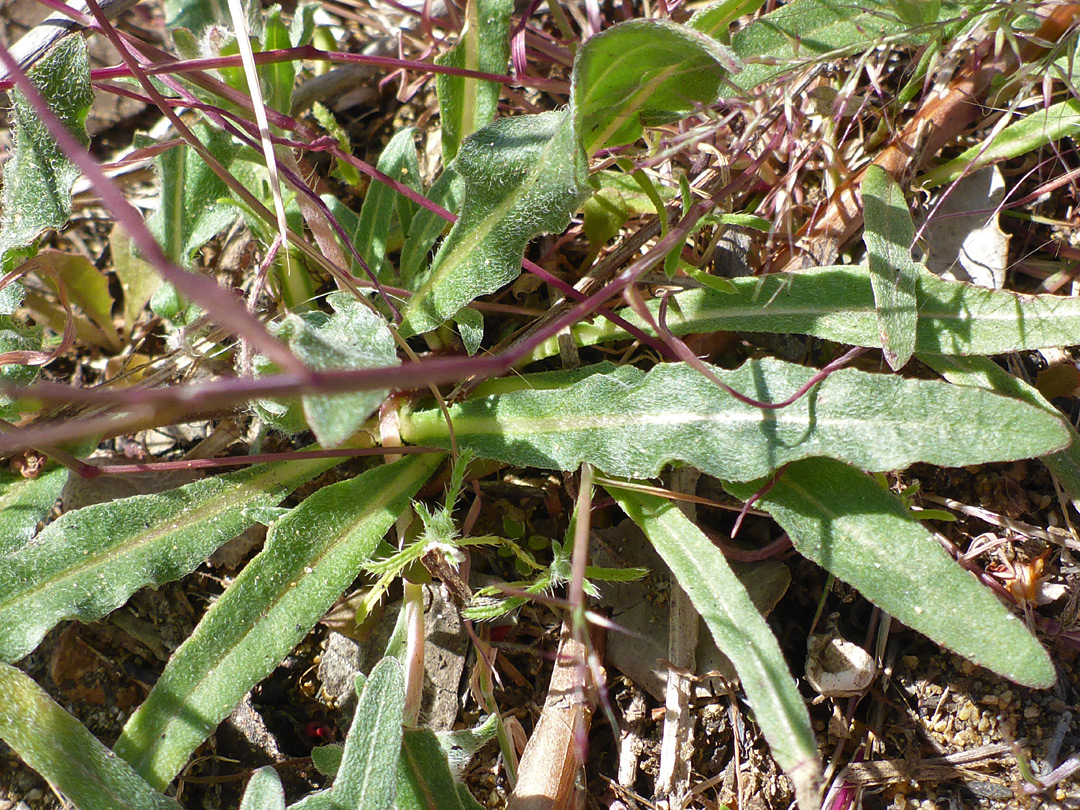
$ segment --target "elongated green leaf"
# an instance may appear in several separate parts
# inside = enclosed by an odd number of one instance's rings
[[[631,143],[641,137],[644,127],[677,121],[715,101],[728,70],[737,68],[737,60],[719,42],[689,27],[658,19],[641,19],[624,22],[591,37],[580,49],[573,69],[571,107],[574,112],[574,121],[586,153],[591,156],[599,149]]]
[[[36,532],[38,523],[45,518],[56,502],[70,473],[66,468],[55,467],[32,479],[25,478],[21,475],[6,471],[0,472],[0,555],[7,555],[19,549],[31,540]]]
[[[851,48],[870,47],[886,36],[906,32],[908,25],[893,13],[888,3],[880,0],[861,0],[857,3],[844,0],[795,0],[746,25],[732,36],[732,50],[747,63],[746,68],[731,79],[740,89],[749,90],[783,73],[802,68],[811,60],[818,60],[825,55]],[[926,41],[926,35],[910,35],[905,39],[914,45]]]
[[[16,257],[15,252],[30,245],[46,230],[63,228],[71,217],[71,189],[80,172],[63,154],[32,107],[21,93],[13,90],[10,117],[15,149],[3,172],[3,210],[0,216],[0,267],[5,272],[10,269]],[[68,37],[62,40],[29,71],[28,76],[60,121],[83,144],[90,143],[85,127],[86,117],[93,100],[85,44],[81,37]]]
[[[400,272],[404,286],[415,291],[417,280],[428,267],[428,254],[448,226],[446,220],[429,209],[422,207],[414,215],[408,226],[400,260]],[[460,212],[465,190],[465,180],[449,166],[433,184],[427,196],[430,201],[451,212]]]
[[[723,294],[699,288],[678,293],[669,304],[666,325],[677,335],[721,330],[804,334],[851,345],[881,348],[881,342],[870,279],[866,267],[834,266],[762,277],[733,279],[735,293]],[[1030,295],[977,287],[920,273],[915,293],[919,303],[915,351],[925,353],[960,355],[987,355],[1075,344],[1080,330],[1080,299],[1066,296]],[[583,346],[627,337],[627,333],[604,322],[576,326],[573,331],[576,344]],[[538,346],[522,363],[542,359],[559,353],[555,339]],[[628,311],[622,313],[629,323],[651,332],[638,316]],[[649,308],[655,317],[660,305],[651,301]]]
[[[593,181],[600,187],[583,205],[584,216],[583,229],[595,251],[615,236],[631,216],[656,212],[656,207],[645,193],[632,175],[614,171],[605,171],[594,175]],[[668,202],[674,195],[673,190],[661,185],[658,190]]]
[[[0,353],[15,351],[41,351],[43,344],[44,331],[41,325],[32,325],[13,315],[25,299],[25,288],[17,282],[12,282],[0,289]],[[40,372],[40,366],[28,365],[17,363],[8,363],[0,366],[0,380],[18,385],[28,385],[36,380]],[[15,399],[7,395],[0,395],[0,418],[12,421],[17,419],[20,411]]]
[[[988,358],[975,357],[965,358],[936,355],[920,355],[919,359],[941,374],[952,384],[976,386],[1032,404],[1061,419],[1072,440],[1069,446],[1062,451],[1042,457],[1043,461],[1073,499],[1080,499],[1080,436],[1069,421],[1043,397],[1036,388],[1013,376]]]
[[[918,183],[922,188],[933,188],[953,181],[963,174],[970,174],[984,167],[1006,159],[1021,156],[1063,138],[1074,137],[1080,130],[1080,100],[1072,98],[1065,101],[1031,113],[992,136],[989,142],[975,145],[957,157],[927,172],[919,178]]]
[[[568,223],[570,214],[589,193],[585,157],[577,145],[568,111],[499,119],[465,140],[452,168],[465,179],[466,191],[460,217],[436,255],[430,274],[410,301],[401,328],[402,335],[411,335],[434,329],[478,296],[495,291],[519,276],[526,243],[536,235],[561,231]]]
[[[872,471],[894,470],[919,462],[956,466],[1042,455],[1062,449],[1070,439],[1057,418],[1039,408],[976,389],[846,369],[830,375],[808,395],[781,409],[763,410],[736,400],[694,369],[684,364],[663,364],[646,373],[628,366],[610,374],[597,374],[561,389],[522,391],[464,402],[449,408],[458,446],[474,450],[477,455],[519,465],[574,471],[585,461],[610,474],[641,478],[655,476],[669,462],[682,461],[714,476],[741,481],[756,479],[792,461],[815,456],[831,456]],[[785,401],[810,379],[815,370],[770,359],[749,361],[734,371],[714,370],[727,385],[759,402]],[[401,436],[412,443],[448,445],[448,430],[440,411],[436,409],[401,416]]]
[[[401,744],[401,756],[397,773],[397,794],[394,805],[397,810],[465,810],[448,765],[447,756],[433,732],[427,729],[410,729],[405,731]]]
[[[161,790],[175,777],[189,756],[253,686],[266,677],[315,624],[352,581],[381,538],[441,460],[437,457],[411,456],[399,462],[374,468],[359,477],[320,489],[271,527],[265,547],[210,609],[192,635],[173,656],[148,698],[128,721],[115,749],[153,785]]]
[[[0,737],[30,765],[82,810],[179,810],[180,804],[154,790],[125,763],[98,741],[91,732],[47,695],[32,679],[16,668],[0,662]]]
[[[460,38],[450,50],[436,58],[435,64],[497,74],[505,74],[510,54],[510,18],[513,11],[513,0],[467,0]],[[435,80],[439,102],[443,158],[447,164],[456,156],[461,142],[495,118],[501,87],[500,83],[439,73]]]
[[[361,692],[354,719],[346,740],[341,762],[330,792],[331,806],[343,810],[355,808],[382,810],[390,807],[394,799],[399,756],[401,748],[405,695],[404,673],[401,664],[394,658],[384,658],[376,665]]]
[[[1019,619],[988,590],[956,563],[895,495],[879,486],[871,477],[828,458],[793,463],[754,506],[766,510],[787,531],[798,551],[855,588],[881,609],[945,647],[1022,685],[1044,688],[1053,684],[1056,673],[1047,653]],[[744,499],[751,497],[763,482],[725,486],[732,494]]]
[[[922,267],[912,260],[910,251],[915,239],[914,225],[900,186],[880,167],[872,164],[867,170],[861,185],[865,223],[864,239],[868,252],[870,276],[884,356],[892,369],[898,370],[908,362],[915,349],[917,319],[916,285]]]
[[[253,774],[246,787],[240,805],[240,810],[285,810],[285,798],[282,783],[276,771],[271,767],[267,766],[259,769]]]
[[[740,17],[754,12],[763,4],[763,0],[721,0],[694,12],[686,25],[721,42],[726,43],[730,40],[728,30],[730,25]]]
[[[184,144],[167,150],[156,160],[160,182],[160,204],[147,220],[147,224],[169,258],[186,267],[191,265],[192,255],[208,241],[238,219],[241,210],[226,201],[230,195],[230,190],[193,149]],[[192,131],[222,164],[252,187],[254,183],[253,165],[240,159],[240,149],[228,133],[204,124],[192,126]],[[149,138],[136,138],[136,146],[148,146],[156,143]]]
[[[386,257],[389,236],[392,230],[394,217],[398,215],[402,230],[408,229],[416,205],[384,184],[373,180],[364,199],[354,239],[357,247],[368,263],[369,267],[381,281],[389,283],[393,276],[392,268]],[[382,151],[377,166],[379,171],[417,191],[421,191],[419,164],[414,139],[416,130],[410,127],[398,131]]]
[[[822,771],[810,718],[775,636],[720,550],[669,500],[607,485],[608,490],[628,516],[644,531],[708,626],[719,649],[731,659],[758,724],[769,743],[773,755],[795,785],[800,807],[819,807]]]
[[[270,326],[270,333],[286,340],[292,352],[309,367],[316,370],[376,368],[397,365],[396,346],[385,322],[362,303],[346,293],[333,293],[326,298],[336,312],[331,315],[318,311],[287,315],[282,321]],[[387,396],[388,390],[383,389],[349,394],[303,396],[300,403],[275,400],[258,400],[254,408],[271,426],[289,433],[297,433],[309,426],[321,444],[330,447],[337,446],[349,439]],[[260,355],[254,364],[257,375],[278,370],[275,364]]]
[[[0,571],[0,660],[16,661],[34,649],[46,632],[60,620],[94,621],[123,604],[140,587],[161,585],[190,573],[221,545],[248,527],[253,522],[242,513],[243,506],[274,505],[296,487],[339,462],[333,458],[259,465],[233,474],[204,479],[166,493],[135,496],[68,512],[51,524],[33,541],[7,556]]]

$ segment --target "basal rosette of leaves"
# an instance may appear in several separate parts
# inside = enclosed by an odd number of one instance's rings
[[[834,372],[785,407],[758,407],[788,400],[809,382],[815,370],[770,358],[707,370],[758,405],[733,397],[689,363],[590,367],[512,376],[479,387],[445,411],[417,399],[397,410],[401,440],[458,449],[498,463],[575,473],[586,462],[611,478],[610,493],[654,544],[733,663],[763,731],[805,809],[818,806],[821,766],[808,713],[773,634],[715,546],[669,502],[633,490],[633,482],[685,464],[717,478],[735,496],[747,500],[782,472],[757,503],[787,531],[797,551],[854,587],[880,608],[938,643],[1019,683],[1045,688],[1055,679],[1049,656],[1025,625],[946,554],[900,499],[867,475],[924,463],[953,467],[1043,457],[1075,497],[1080,491],[1075,434],[1056,410],[983,356],[1074,343],[1080,316],[1075,299],[984,290],[931,277],[907,252],[914,229],[901,189],[887,177],[870,172],[863,183],[868,265],[830,267],[677,292],[667,302],[665,325],[676,335],[729,330],[802,334],[881,350],[892,370],[919,358],[945,379],[921,379],[851,368]],[[81,807],[175,807],[164,793],[190,757],[251,688],[266,678],[373,560],[380,543],[443,462],[440,453],[412,456],[321,488],[288,511],[274,507],[336,461],[296,458],[201,480],[164,494],[123,499],[69,512],[36,534],[66,474],[53,470],[35,484],[0,477],[0,551],[6,564],[0,571],[0,736]],[[437,212],[382,190],[371,191],[349,229],[379,255],[371,264],[378,279],[400,281],[410,294],[398,333],[440,341],[439,330],[454,321],[470,355],[481,345],[485,325],[471,303],[516,281],[530,240],[563,231],[593,191],[588,160],[639,140],[646,129],[706,110],[723,94],[775,76],[769,65],[739,75],[740,57],[786,52],[785,27],[802,18],[835,39],[828,53],[903,30],[880,9],[858,9],[821,0],[798,0],[759,20],[725,46],[719,40],[739,3],[683,24],[641,19],[612,27],[578,47],[567,109],[497,119],[498,85],[458,75],[438,82],[448,165],[427,196],[458,215],[449,233]],[[258,519],[269,523],[266,545],[219,597],[167,667],[110,752],[11,664],[24,657],[61,620],[97,621],[140,589],[178,579]],[[324,754],[333,782],[292,807],[457,807],[474,810],[477,802],[455,779],[440,740],[424,729],[402,729],[406,691],[401,664],[387,657],[357,689],[360,703],[342,750]],[[285,313],[270,329],[313,371],[398,368],[392,325],[346,293],[337,292],[326,311]],[[266,423],[289,434],[311,429],[322,446],[341,446],[378,429],[371,417],[391,392],[389,385],[375,390],[257,401],[252,408]],[[192,189],[174,181],[155,223],[178,260],[184,260],[229,218],[225,190],[189,152],[175,152],[172,179],[199,178]],[[444,64],[495,73],[507,69],[511,18],[508,3],[468,3],[469,27]],[[284,808],[284,793],[273,770],[252,777],[241,808]],[[393,138],[379,167],[406,176],[420,172],[411,130]],[[572,325],[566,332],[580,349],[629,337],[623,326],[599,321]],[[655,337],[662,304],[622,313],[628,325]],[[282,46],[310,39],[311,31],[288,35],[276,17],[269,30]],[[287,103],[295,70],[266,73]],[[559,351],[555,339],[535,346],[525,360],[540,361]],[[206,139],[235,160],[240,147],[215,132]],[[51,197],[64,198],[70,167],[59,166]],[[6,329],[20,301],[7,292],[0,315]],[[20,150],[41,134],[24,122],[16,140]],[[56,730],[53,738],[26,732],[36,719]],[[675,197],[644,192],[630,209]],[[85,113],[78,97],[66,114],[78,128]],[[402,242],[398,268],[388,258],[391,234]],[[37,332],[15,330],[9,340],[35,341]],[[5,182],[8,206],[20,188]],[[276,370],[260,357],[259,374]],[[206,204],[185,219],[193,200]]]

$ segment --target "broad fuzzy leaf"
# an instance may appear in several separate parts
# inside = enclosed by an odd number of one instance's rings
[[[510,19],[514,5],[512,0],[466,0],[460,38],[450,50],[436,58],[436,64],[440,65],[496,74],[505,74],[510,54]],[[501,87],[500,83],[444,74],[436,76],[436,87],[439,100],[443,158],[447,164],[456,156],[462,140],[488,124],[495,118]]]
[[[122,605],[138,588],[161,585],[190,573],[221,545],[248,527],[253,522],[242,513],[243,506],[274,505],[297,486],[340,462],[332,458],[260,465],[232,474],[204,479],[162,494],[140,495],[86,507],[61,516],[32,541],[7,556],[0,571],[0,660],[14,662],[31,652],[49,629],[64,618],[92,622]]]
[[[169,258],[183,266],[190,266],[194,252],[240,217],[241,211],[229,202],[230,190],[194,150],[185,144],[176,146],[162,153],[156,161],[160,185],[160,204],[147,220],[147,225]],[[227,133],[204,124],[192,126],[192,131],[217,159],[250,187],[255,182],[253,164],[239,159],[240,148]],[[136,139],[136,145],[148,146],[155,143],[144,136]]]
[[[401,755],[397,773],[397,793],[395,804],[396,810],[467,810],[450,771],[446,754],[434,733],[427,729],[409,729],[404,732],[401,744]]]
[[[656,476],[668,462],[682,461],[719,478],[743,481],[759,478],[794,460],[827,455],[869,470],[884,471],[903,468],[916,462],[958,466],[1044,455],[1063,448],[1070,440],[1059,419],[1035,407],[976,389],[846,369],[834,373],[793,404],[778,410],[763,410],[736,400],[688,365],[664,363],[646,374],[631,366],[609,374],[596,374],[563,388],[527,390],[463,402],[449,408],[459,448],[471,448],[477,455],[518,465],[574,471],[585,461],[609,474],[640,478]],[[791,397],[815,373],[813,369],[768,359],[749,361],[734,371],[714,370],[727,385],[758,401],[779,402]],[[401,436],[412,443],[448,445],[447,427],[440,411],[435,409],[401,416]]]
[[[914,225],[900,186],[881,167],[870,165],[861,185],[865,225],[864,240],[868,251],[869,269],[883,351],[891,368],[898,371],[910,359],[915,347],[917,320],[916,286],[922,267],[911,259],[911,249],[915,238]]]
[[[134,772],[128,764],[114,755],[83,725],[54,701],[28,676],[14,667],[0,663],[0,737],[18,753],[25,761],[82,810],[179,810],[180,806],[175,800],[156,791]]]
[[[173,656],[148,698],[129,720],[115,748],[154,786],[164,790],[193,752],[252,687],[266,677],[315,624],[355,578],[377,544],[440,462],[437,456],[411,456],[394,464],[378,466],[351,480],[323,487],[271,527],[263,551],[252,561],[208,611],[192,635]]]
[[[763,0],[720,0],[694,12],[686,25],[724,43],[729,41],[729,26],[740,17],[751,14],[761,7]]]
[[[43,346],[44,331],[41,325],[28,325],[13,315],[25,299],[25,288],[17,282],[13,282],[0,289],[0,353],[19,351],[40,351]],[[38,378],[40,367],[17,363],[8,363],[0,366],[0,382],[28,386]],[[19,409],[15,399],[7,395],[0,395],[0,418],[12,421],[18,419]]]
[[[715,40],[689,27],[658,19],[626,21],[591,37],[580,49],[573,70],[571,106],[574,112],[574,121],[586,153],[591,156],[599,149],[631,143],[641,137],[643,128],[677,121],[715,102],[728,70],[738,69],[738,60]]]
[[[276,771],[271,767],[267,766],[259,769],[252,775],[245,789],[240,806],[240,810],[285,810],[285,796],[281,781]]]
[[[499,119],[465,140],[452,167],[465,181],[466,190],[460,217],[437,253],[429,275],[408,304],[401,330],[405,336],[435,329],[478,296],[493,292],[518,277],[526,243],[538,234],[559,232],[568,224],[570,215],[590,192],[584,156],[576,142],[568,111]]]
[[[677,335],[724,330],[804,334],[845,344],[878,348],[882,347],[871,283],[866,267],[832,266],[785,274],[731,280],[736,292],[727,294],[697,288],[676,294],[669,304],[666,325]],[[1080,298],[1054,295],[1031,295],[984,288],[938,278],[925,272],[918,276],[916,291],[918,304],[915,352],[956,355],[988,355],[1075,344],[1080,331]],[[577,325],[572,332],[579,347],[627,337],[627,333],[604,322]],[[522,362],[532,362],[559,353],[554,338],[538,347]],[[635,313],[622,312],[629,323],[652,332]],[[659,303],[650,302],[649,310],[657,317]]]
[[[721,651],[731,659],[754,712],[754,718],[767,739],[773,755],[795,785],[800,808],[818,807],[823,773],[810,718],[775,636],[720,550],[668,499],[606,486],[621,508],[644,531],[707,625]]]
[[[988,358],[977,357],[967,358],[932,355],[921,355],[919,359],[941,374],[950,382],[956,385],[976,386],[1032,404],[1059,418],[1072,439],[1071,444],[1062,451],[1045,456],[1041,459],[1059,481],[1071,498],[1080,501],[1080,435],[1068,420],[1042,396],[1037,389],[1010,374]]]
[[[373,179],[363,202],[354,238],[355,244],[368,263],[370,269],[382,282],[389,283],[393,276],[392,268],[387,260],[388,240],[396,215],[403,233],[408,227],[416,206],[393,189]],[[410,127],[398,131],[383,150],[378,160],[377,169],[392,178],[420,192],[420,169],[414,141],[416,130]],[[354,267],[353,273],[359,275]]]
[[[335,311],[331,316],[321,312],[292,313],[269,328],[272,334],[287,341],[291,351],[309,367],[316,370],[380,368],[398,364],[395,344],[385,322],[362,303],[346,293],[332,293],[327,299]],[[385,398],[388,392],[384,389],[337,395],[310,395],[302,397],[299,404],[272,400],[260,400],[255,403],[256,411],[273,426],[288,433],[297,433],[310,426],[321,445],[329,447],[338,446],[351,437]],[[260,355],[255,362],[256,374],[266,374],[278,368]]]
[[[797,551],[859,590],[861,594],[889,614],[943,646],[1011,680],[1030,687],[1044,688],[1053,684],[1056,673],[1048,655],[1019,618],[1009,611],[993,594],[951,558],[894,494],[882,488],[869,476],[831,459],[812,459],[791,464],[772,487],[754,505],[770,513],[791,538]],[[764,482],[737,485],[724,483],[732,494],[747,500]]]
[[[80,172],[63,154],[34,110],[21,93],[13,91],[10,118],[15,150],[3,170],[3,211],[0,217],[0,269],[9,270],[17,251],[30,245],[46,230],[63,228],[71,217],[71,189]],[[70,36],[63,39],[29,71],[28,76],[55,114],[81,143],[90,143],[85,127],[86,116],[93,101],[85,43],[81,37]]]
[[[405,700],[405,685],[403,667],[395,658],[384,658],[375,666],[361,691],[353,722],[346,739],[341,761],[330,794],[331,806],[335,808],[363,808],[367,810],[388,810],[394,800],[401,742]]]
[[[800,69],[812,60],[819,60],[823,55],[856,47],[872,47],[887,35],[905,33],[909,26],[893,13],[888,3],[880,0],[862,0],[858,3],[833,0],[796,0],[750,23],[732,35],[732,49],[748,66],[733,79],[734,84],[745,90],[749,90],[783,73]],[[927,35],[908,35],[907,41],[912,44],[925,42]]]
[[[19,549],[31,540],[36,532],[38,523],[45,518],[58,499],[69,474],[67,468],[55,467],[32,479],[27,479],[17,473],[5,471],[0,472],[0,555],[8,555]]]

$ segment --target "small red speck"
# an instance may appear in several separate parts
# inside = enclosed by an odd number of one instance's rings
[[[320,721],[310,721],[304,725],[304,732],[307,737],[314,742],[320,742],[324,743],[329,742],[333,739],[334,735],[333,730],[329,725]]]

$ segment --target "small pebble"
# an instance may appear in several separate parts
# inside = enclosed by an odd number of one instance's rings
[[[1025,707],[1023,713],[1025,719],[1034,719],[1040,716],[1040,709],[1036,706],[1030,705]]]
[[[991,725],[990,720],[988,716],[984,714],[980,719],[977,727],[980,732],[985,732],[989,730]]]
[[[905,655],[901,657],[902,664],[910,670],[914,670],[918,668],[919,664],[919,659],[917,656],[909,655]]]
[[[962,706],[957,715],[957,719],[962,722],[967,722],[971,716],[973,705],[969,702]]]
[[[969,675],[974,672],[975,668],[974,664],[969,661],[965,660],[961,662],[960,668],[963,674]]]

